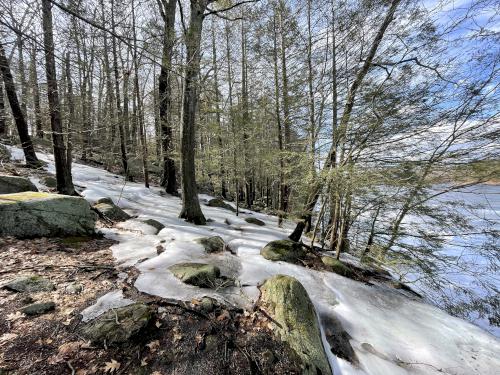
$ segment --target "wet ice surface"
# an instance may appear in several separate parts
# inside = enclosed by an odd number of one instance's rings
[[[99,298],[96,303],[83,310],[81,313],[83,322],[87,322],[95,318],[112,309],[127,306],[134,303],[134,301],[129,299],[125,298],[121,290],[117,290],[108,293]]]
[[[339,319],[347,332],[360,363],[357,368],[330,353],[328,343],[323,339],[335,374],[367,374],[376,375],[399,374],[467,374],[496,375],[500,366],[500,343],[495,337],[466,321],[452,317],[436,307],[405,297],[397,291],[378,286],[369,286],[332,273],[315,271],[283,262],[271,262],[260,256],[260,249],[270,241],[285,238],[293,228],[292,223],[285,223],[284,228],[278,228],[276,217],[247,211],[239,217],[224,209],[208,207],[202,203],[211,197],[199,195],[205,216],[213,220],[205,226],[195,226],[177,218],[182,203],[177,197],[161,196],[159,188],[147,189],[136,183],[124,183],[122,178],[100,169],[73,163],[73,177],[76,184],[85,187],[81,194],[91,202],[103,197],[110,197],[121,207],[140,218],[153,218],[167,226],[155,236],[142,230],[131,230],[125,226],[103,230],[106,237],[120,241],[111,248],[119,266],[135,266],[141,272],[134,286],[142,292],[167,298],[189,300],[207,295],[241,306],[249,306],[259,297],[257,286],[270,276],[277,274],[286,274],[297,278],[306,288],[320,316],[332,315]],[[180,262],[207,262],[220,266],[222,274],[236,278],[238,286],[216,291],[183,284],[168,271],[169,266]],[[220,254],[204,254],[202,246],[192,241],[198,237],[219,235],[227,242],[236,255],[227,252]],[[243,219],[251,216],[264,221],[266,225],[261,227],[246,223]],[[51,156],[41,155],[49,164],[48,170],[54,172]],[[113,295],[111,301],[123,301],[119,295]],[[164,247],[165,251],[158,255],[157,245]]]

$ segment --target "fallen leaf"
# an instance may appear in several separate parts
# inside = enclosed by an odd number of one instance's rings
[[[152,352],[154,352],[158,349],[160,345],[159,340],[156,340],[151,342],[146,345]]]
[[[13,339],[17,337],[18,335],[14,333],[7,333],[0,336],[0,343],[3,342],[5,342]]]
[[[142,367],[147,366],[148,362],[147,363],[146,359],[142,359],[141,362],[141,364],[140,364]]]
[[[103,367],[104,372],[107,372],[112,373],[116,371],[120,368],[121,364],[115,360],[113,359],[112,358],[111,362],[106,362],[104,368]]]
[[[158,371],[153,371],[155,372],[151,373],[151,375],[163,375]]]
[[[228,318],[230,318],[230,315],[228,311],[226,310],[225,310],[217,317],[217,321],[222,321]]]
[[[7,315],[6,318],[6,320],[10,321],[14,321],[24,317],[24,314],[18,311],[16,313],[12,313]]]
[[[155,324],[156,327],[159,328],[161,327],[162,323],[160,321],[156,321]]]
[[[80,349],[82,345],[82,341],[77,341],[73,342],[68,342],[63,344],[59,346],[58,351],[59,354],[65,356],[69,356],[74,354]]]

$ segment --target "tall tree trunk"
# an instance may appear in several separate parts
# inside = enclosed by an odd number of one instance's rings
[[[71,53],[67,52],[65,60],[65,72],[67,83],[67,100],[69,116],[67,129],[68,133],[67,138],[67,159],[68,167],[71,168],[72,160],[72,153],[73,145],[72,141],[73,137],[73,123],[75,120],[75,110],[73,90],[73,86],[70,67],[70,54]]]
[[[117,44],[116,39],[114,36],[112,39],[112,48],[113,62],[115,85],[115,95],[117,115],[118,126],[120,142],[120,147],[121,159],[122,165],[126,180],[130,181],[134,180],[133,179],[129,172],[124,128],[122,120],[122,114],[120,100],[119,77],[118,63]],[[111,0],[111,25],[113,33],[115,33],[116,29],[114,13],[114,0]]]
[[[42,117],[40,101],[40,96],[36,63],[36,48],[37,47],[33,46],[31,58],[31,64],[30,68],[31,72],[31,81],[33,101],[35,121],[35,133],[38,138],[43,138],[43,134]]]
[[[177,194],[176,168],[172,155],[173,148],[172,119],[172,57],[175,40],[175,14],[177,1],[173,1],[161,0],[162,9],[160,9],[164,22],[162,61],[158,85],[159,111],[161,135],[161,141],[163,156],[163,171],[161,180],[161,184],[169,194]]]
[[[51,125],[55,165],[56,171],[57,189],[59,193],[74,196],[75,192],[72,180],[71,171],[67,162],[66,148],[64,142],[62,131],[62,123],[60,113],[60,106],[57,83],[53,35],[52,17],[50,0],[42,0],[43,25],[44,43],[48,97]]]
[[[242,91],[241,95],[242,99],[242,114],[243,142],[244,150],[243,154],[244,158],[245,196],[246,200],[246,207],[251,208],[253,204],[253,184],[252,169],[249,162],[249,141],[248,130],[250,121],[249,108],[248,80],[246,48],[246,35],[244,21],[242,17],[241,30],[242,68],[241,66]]]
[[[186,67],[185,76],[183,110],[181,130],[181,165],[182,187],[182,201],[183,203],[180,217],[196,224],[205,224],[206,220],[201,210],[197,194],[196,180],[195,175],[195,157],[194,153],[195,147],[196,115],[199,98],[199,86],[200,60],[201,56],[200,51],[200,47],[204,12],[208,4],[208,0],[191,0],[191,13],[189,27],[186,34]]]
[[[6,136],[7,130],[6,124],[5,107],[3,81],[4,80],[0,80],[0,137]]]
[[[22,37],[23,37],[20,33],[17,38],[18,60],[18,66],[19,80],[21,87],[21,108],[24,116],[27,121],[27,84],[26,79],[24,59],[23,48],[23,42]]]
[[[13,78],[5,51],[2,43],[0,43],[0,67],[5,85],[5,89],[16,125],[26,161],[27,165],[31,167],[38,167],[40,163],[37,157],[28,131],[28,127],[20,105],[18,99]],[[5,119],[4,115],[3,119]]]
[[[347,129],[354,104],[357,92],[370,68],[374,57],[389,25],[392,21],[396,10],[401,0],[392,0],[383,22],[380,26],[362,66],[356,75],[355,79],[351,85],[348,92],[342,116],[339,125],[339,137],[345,136]],[[293,232],[289,237],[295,240],[299,240],[306,224],[311,222],[312,214],[322,189],[322,183],[318,180],[311,185],[303,212],[302,219],[297,225]],[[321,172],[329,171],[332,165],[332,158],[336,148],[334,144],[332,144]]]
[[[308,77],[308,94],[309,116],[310,149],[311,159],[311,172],[313,179],[315,175],[315,163],[316,149],[315,145],[316,141],[315,110],[315,103],[313,83],[314,83],[314,77],[312,57],[312,47],[313,49],[312,34],[311,16],[312,10],[312,0],[308,0],[307,7],[307,22],[308,36],[307,55]]]

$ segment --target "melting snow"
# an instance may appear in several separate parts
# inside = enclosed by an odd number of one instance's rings
[[[83,322],[89,321],[97,317],[111,309],[116,308],[127,306],[133,304],[134,302],[133,300],[127,299],[123,296],[123,292],[121,290],[117,290],[108,293],[99,298],[95,304],[85,309],[81,312]]]
[[[181,205],[180,198],[160,195],[160,188],[147,189],[136,183],[124,183],[120,177],[97,168],[73,163],[73,177],[76,184],[83,187],[82,195],[92,202],[103,197],[110,197],[130,213],[159,221],[167,227],[155,235],[142,227],[126,224],[103,230],[106,237],[120,241],[111,248],[119,266],[135,266],[141,272],[135,284],[137,290],[162,297],[189,300],[207,295],[241,306],[251,305],[259,297],[257,286],[270,276],[277,274],[286,274],[297,278],[307,290],[320,316],[334,315],[351,337],[351,343],[359,359],[359,368],[330,354],[328,343],[323,339],[335,374],[364,374],[369,375],[406,374],[468,374],[496,375],[500,366],[500,342],[493,336],[468,322],[451,316],[436,307],[409,298],[396,291],[380,286],[369,286],[332,273],[313,271],[294,264],[269,261],[260,256],[260,249],[270,241],[285,238],[293,228],[292,223],[285,223],[283,228],[278,227],[276,217],[247,211],[239,217],[227,210],[205,206],[203,202],[211,197],[199,195],[205,216],[213,220],[205,226],[196,226],[178,219]],[[216,291],[183,284],[168,271],[169,266],[181,262],[209,262],[220,267],[222,274],[236,278],[239,283],[236,287]],[[236,255],[227,252],[220,254],[205,254],[201,245],[192,241],[198,237],[218,235],[225,240]],[[130,303],[118,291],[101,297],[95,305]],[[251,216],[264,221],[266,225],[261,227],[246,223],[243,219]],[[54,172],[52,156],[39,154],[42,159],[49,162],[48,170]],[[83,311],[87,319],[97,313],[90,308]],[[157,245],[165,248],[158,256]]]

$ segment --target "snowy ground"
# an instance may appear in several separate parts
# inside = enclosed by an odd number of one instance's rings
[[[295,277],[304,285],[315,305],[320,317],[335,316],[352,338],[351,343],[360,361],[358,368],[330,354],[330,360],[336,374],[369,374],[376,375],[399,374],[497,374],[500,367],[500,342],[493,336],[468,322],[451,316],[437,308],[409,298],[396,291],[380,286],[369,286],[332,273],[315,271],[287,263],[269,261],[260,256],[260,249],[270,241],[285,238],[292,228],[291,223],[280,229],[277,225],[277,218],[248,211],[239,217],[227,210],[203,206],[209,196],[199,195],[205,216],[213,220],[205,226],[194,226],[177,218],[180,208],[180,199],[168,196],[161,197],[159,188],[146,189],[140,184],[124,183],[122,178],[99,169],[74,163],[73,177],[86,199],[92,202],[102,197],[110,197],[130,213],[142,218],[153,218],[167,226],[158,235],[148,234],[147,228],[114,228],[104,230],[105,236],[119,241],[112,249],[118,265],[135,265],[140,273],[135,285],[138,290],[161,297],[188,300],[206,295],[244,306],[254,302],[258,295],[257,285],[274,274],[286,274]],[[209,262],[219,266],[223,274],[237,278],[240,286],[225,291],[211,291],[183,284],[168,272],[168,266],[184,261]],[[207,255],[193,240],[206,235],[221,235],[236,255],[229,253]],[[267,223],[263,228],[244,222],[243,217],[256,217]],[[51,155],[39,155],[49,163],[48,170],[55,173]],[[23,158],[19,149],[11,148],[14,158]],[[157,245],[163,246],[166,250],[158,256]]]

